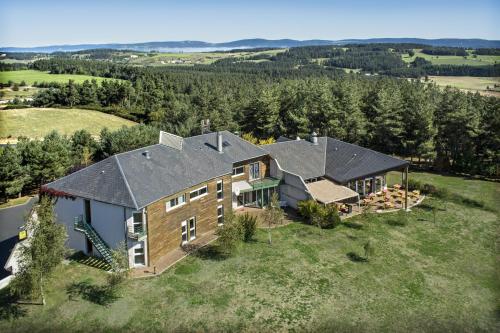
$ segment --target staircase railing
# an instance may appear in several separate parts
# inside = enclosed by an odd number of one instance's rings
[[[75,217],[74,222],[74,230],[84,233],[91,242],[96,249],[97,249],[104,259],[104,260],[110,264],[113,262],[113,259],[111,251],[109,247],[106,243],[90,224],[86,223],[81,216],[79,217]]]
[[[147,235],[147,231],[145,226],[143,225],[133,225],[135,226],[130,226],[128,229],[128,237],[135,240],[139,240],[137,241],[144,239]]]

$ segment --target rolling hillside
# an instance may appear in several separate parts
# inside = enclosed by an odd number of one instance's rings
[[[123,126],[134,126],[134,122],[115,116],[96,111],[81,109],[30,108],[21,109],[0,110],[0,143],[17,142],[16,138],[20,136],[26,136],[32,138],[41,138],[53,130],[57,130],[59,133],[69,135],[80,129],[84,129],[88,131],[93,135],[98,135],[103,128],[106,127],[111,130],[119,129]]]
[[[31,85],[35,82],[41,83],[42,82],[49,82],[66,83],[70,80],[72,80],[76,83],[82,83],[86,80],[90,80],[94,79],[98,81],[98,83],[107,79],[100,77],[96,77],[87,75],[65,74],[50,74],[47,72],[43,72],[35,70],[20,70],[16,71],[8,71],[0,72],[0,83],[7,83],[8,81],[12,81],[16,83],[20,83],[21,81],[25,81],[27,85]]]
[[[500,41],[496,40],[474,39],[433,39],[411,38],[381,38],[359,39],[325,40],[303,40],[285,39],[271,40],[259,38],[245,39],[219,43],[213,43],[201,41],[162,41],[138,43],[81,44],[71,45],[53,45],[33,47],[0,47],[0,51],[5,52],[54,52],[61,51],[65,52],[92,49],[125,49],[139,51],[149,51],[176,52],[183,51],[188,52],[205,50],[206,51],[225,50],[243,48],[261,48],[265,47],[280,48],[285,48],[303,46],[333,45],[356,44],[383,43],[412,43],[429,45],[434,46],[443,46],[477,48],[496,48],[500,47]]]

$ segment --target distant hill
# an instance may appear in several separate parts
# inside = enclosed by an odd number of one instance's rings
[[[410,38],[381,38],[359,39],[327,40],[305,40],[283,39],[273,40],[254,38],[256,39],[245,39],[220,43],[212,43],[201,41],[167,41],[136,43],[83,44],[71,45],[57,45],[33,47],[0,47],[0,52],[37,52],[50,53],[60,51],[64,52],[85,50],[92,49],[111,49],[140,51],[181,52],[193,52],[255,48],[283,48],[304,46],[327,45],[342,45],[354,43],[368,44],[369,43],[407,43],[422,44],[434,46],[462,47],[471,48],[500,48],[500,40],[472,39],[432,39]]]

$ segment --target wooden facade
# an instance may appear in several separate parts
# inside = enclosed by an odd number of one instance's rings
[[[270,156],[263,156],[258,158],[257,158],[238,163],[234,164],[233,168],[234,167],[244,166],[244,174],[237,176],[233,176],[232,179],[233,182],[240,181],[250,181],[249,177],[250,169],[250,164],[257,162],[259,162],[260,178],[269,177],[270,169],[269,167],[270,163]]]
[[[149,205],[146,209],[147,221],[147,231],[148,265],[153,266],[157,263],[160,258],[182,245],[182,222],[194,217],[196,218],[196,232],[197,238],[204,234],[217,228],[218,224],[217,208],[223,204],[225,216],[232,210],[232,182],[243,180],[249,181],[250,164],[258,162],[259,164],[260,178],[269,177],[270,156],[264,156],[235,164],[234,167],[240,166],[244,166],[244,174],[233,177],[229,174],[201,183],[177,193],[169,196]],[[171,199],[178,197],[183,194],[186,194],[186,203],[167,212],[166,205]],[[190,192],[204,186],[208,184],[208,193],[200,198],[193,200],[188,199]],[[222,200],[217,200],[217,182],[223,179],[223,191],[224,195]]]
[[[223,204],[226,215],[231,208],[231,175],[228,174],[197,185],[170,196],[164,198],[152,204],[147,207],[147,239],[149,259],[149,266],[153,266],[163,256],[182,245],[182,235],[181,226],[182,222],[187,220],[192,217],[196,217],[196,235],[198,237],[207,232],[217,228],[217,207]],[[183,205],[170,210],[166,212],[166,203],[182,194],[186,194],[186,203]],[[208,193],[205,195],[193,200],[189,200],[189,193],[205,185],[208,185]],[[224,195],[222,200],[217,200],[217,181],[223,179],[223,191]]]

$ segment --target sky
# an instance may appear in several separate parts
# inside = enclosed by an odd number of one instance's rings
[[[500,39],[500,0],[415,0],[411,1],[355,0],[330,1],[318,0],[300,1],[266,0],[243,1],[233,0],[179,0],[175,1],[163,0],[0,0],[0,46],[23,47],[68,44],[97,43],[123,43],[157,41],[198,40],[210,42],[221,42],[247,38],[263,38],[272,39],[289,38],[302,40],[307,39],[331,39],[390,37],[446,38],[471,38]]]

